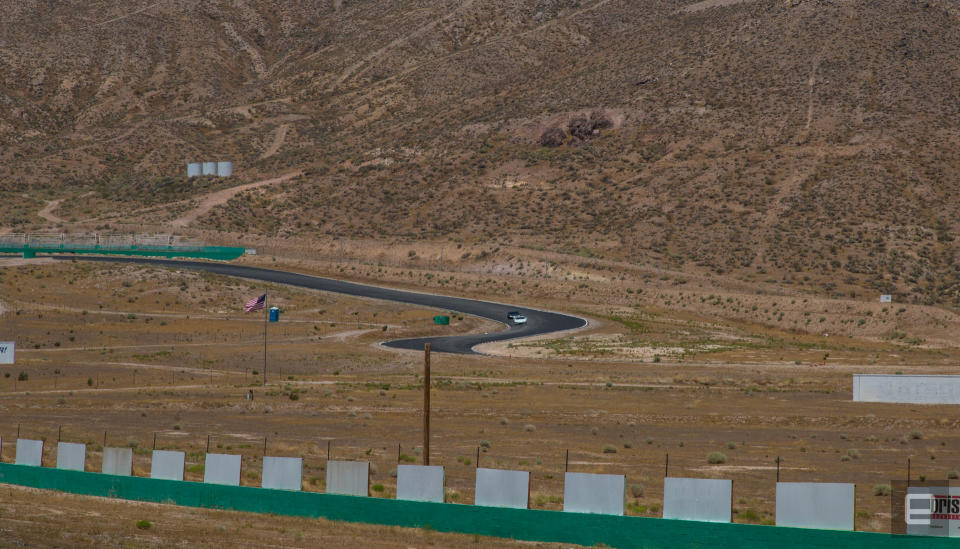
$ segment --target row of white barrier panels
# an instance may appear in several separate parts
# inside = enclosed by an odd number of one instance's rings
[[[854,483],[792,483],[778,482],[776,489],[776,525],[853,531],[854,517]],[[732,480],[667,477],[664,483],[663,518],[716,522],[732,522]],[[569,473],[565,473],[563,510],[569,512],[623,515],[626,483],[624,475]],[[529,504],[530,472],[479,468],[476,472],[475,505],[527,509]],[[397,469],[397,499],[443,503],[445,476],[443,466],[399,465]],[[328,461],[326,469],[326,493],[356,496],[369,496],[369,463],[357,461]],[[302,458],[264,456],[261,480],[263,489],[302,490]],[[205,457],[203,483],[240,486],[242,455],[208,453]],[[152,450],[150,478],[183,481],[186,454],[180,451]],[[105,447],[103,451],[102,474],[132,476],[133,449]],[[58,442],[56,468],[84,471],[87,445],[81,443]],[[41,467],[44,442],[40,440],[17,439],[15,464]]]

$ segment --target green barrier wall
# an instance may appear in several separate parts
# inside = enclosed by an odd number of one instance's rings
[[[635,517],[624,517],[548,511],[492,508],[467,505],[414,502],[245,487],[236,487],[111,475],[0,463],[0,482],[78,494],[190,506],[295,516],[322,517],[327,519],[406,527],[428,527],[434,530],[545,542],[561,542],[588,545],[604,544],[620,548],[692,549],[699,548],[736,549],[750,547],[855,548],[896,549],[960,547],[956,540],[871,533],[815,530],[755,525],[710,523]]]
[[[217,260],[233,260],[243,255],[245,248],[214,246],[192,247],[179,248],[175,246],[165,246],[155,247],[135,246],[119,248],[103,248],[96,246],[86,248],[67,245],[58,247],[38,247],[25,245],[23,246],[0,246],[0,253],[12,253],[23,254],[23,257],[34,257],[38,254],[60,254],[64,253],[155,257],[176,258],[195,258]]]

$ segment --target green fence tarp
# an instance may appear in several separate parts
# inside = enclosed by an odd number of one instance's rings
[[[600,544],[627,549],[728,549],[782,547],[824,548],[919,549],[959,548],[958,541],[945,538],[915,537],[876,533],[833,531],[739,524],[725,524],[650,518],[497,508],[468,505],[431,503],[230,486],[111,475],[0,463],[0,483],[4,483],[78,494],[200,507],[294,516],[319,517],[334,520],[406,527],[428,527],[435,530],[533,541],[572,543],[590,546]]]

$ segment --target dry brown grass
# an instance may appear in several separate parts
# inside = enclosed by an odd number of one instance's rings
[[[628,513],[659,517],[664,457],[669,452],[672,475],[733,478],[737,521],[770,522],[776,456],[783,457],[782,478],[792,480],[857,482],[858,529],[886,531],[887,498],[872,496],[871,486],[903,476],[907,457],[913,458],[915,473],[944,479],[960,457],[956,426],[943,407],[850,403],[851,372],[943,373],[951,371],[957,352],[951,348],[927,349],[861,339],[833,339],[761,328],[736,321],[680,311],[642,318],[649,331],[638,334],[661,342],[682,341],[694,330],[764,340],[764,344],[653,362],[614,356],[554,356],[523,358],[434,356],[432,463],[446,466],[448,499],[471,504],[478,447],[481,465],[532,471],[532,507],[561,509],[564,452],[570,450],[570,470],[626,474],[628,483],[644,485],[643,495],[628,499]],[[265,436],[270,454],[304,456],[304,490],[322,491],[328,439],[333,458],[367,460],[374,464],[372,481],[386,486],[380,497],[393,497],[398,450],[420,462],[420,354],[388,351],[371,346],[382,333],[358,333],[352,325],[342,339],[330,337],[346,327],[324,327],[318,340],[310,320],[321,306],[334,314],[356,310],[393,326],[391,334],[437,333],[422,322],[432,311],[278,287],[288,311],[285,325],[274,327],[273,363],[285,370],[264,389],[244,370],[260,365],[257,336],[248,344],[229,342],[238,328],[259,323],[222,318],[251,291],[246,282],[132,266],[90,265],[82,263],[27,264],[4,271],[5,305],[14,310],[0,317],[2,328],[15,328],[21,339],[42,344],[39,350],[23,344],[10,378],[0,378],[0,402],[6,419],[0,435],[13,441],[18,423],[23,437],[47,439],[46,463],[53,463],[57,428],[63,424],[63,439],[89,444],[88,470],[97,470],[105,430],[108,445],[137,444],[134,471],[145,475],[155,432],[158,448],[186,450],[188,467],[200,464],[210,434],[211,450],[244,455],[243,485],[257,486]],[[614,320],[608,306],[579,302],[567,306],[595,311],[593,334],[629,336],[636,325]],[[155,533],[164,543],[192,539],[193,533],[163,528]],[[219,513],[151,507],[160,517],[191,512],[209,522]],[[383,533],[374,528],[356,530],[354,545],[364,545]],[[54,496],[69,518],[84,498]],[[54,305],[74,293],[89,313]],[[299,519],[277,519],[287,531],[303,528]],[[727,463],[709,465],[707,454],[722,450]],[[400,531],[377,542],[390,544],[414,534]],[[186,313],[205,307],[209,319],[186,319]],[[120,536],[126,527],[113,523],[97,527]],[[13,461],[13,444],[4,444],[3,462]],[[487,329],[466,319],[454,329]],[[78,539],[100,540],[84,526]],[[26,524],[17,535],[36,540]],[[858,459],[841,460],[852,448],[859,451]],[[89,377],[101,379],[99,389],[86,386]],[[827,366],[810,365],[829,352]],[[76,338],[74,350],[66,351],[68,334]],[[14,382],[20,370],[28,373],[28,381]],[[192,470],[186,479],[200,481],[200,470]],[[256,399],[247,402],[242,396],[252,387]],[[923,432],[923,439],[909,438],[912,431]]]

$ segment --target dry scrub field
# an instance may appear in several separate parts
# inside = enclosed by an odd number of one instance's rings
[[[488,288],[481,273],[464,293],[575,312],[590,317],[592,326],[581,332],[489,346],[483,351],[503,356],[434,356],[432,463],[446,466],[448,502],[472,504],[474,468],[480,466],[532,470],[531,507],[561,510],[566,451],[571,471],[625,474],[629,485],[627,514],[660,517],[665,456],[669,453],[670,475],[734,479],[735,522],[772,523],[777,455],[782,458],[782,480],[857,482],[857,530],[888,531],[889,497],[873,495],[874,486],[905,477],[907,459],[912,458],[914,476],[945,478],[960,467],[958,419],[949,407],[851,403],[852,372],[956,373],[956,349],[893,338],[833,336],[784,329],[713,311],[726,306],[774,315],[771,302],[801,319],[803,306],[847,312],[846,303],[710,290],[647,287],[640,297],[616,304],[618,279],[560,302],[564,281],[544,279],[525,288],[557,300]],[[304,457],[304,490],[323,491],[328,447],[332,458],[370,460],[372,497],[394,497],[396,463],[421,461],[421,354],[383,349],[376,344],[386,338],[499,329],[497,323],[455,315],[451,327],[433,326],[431,310],[170,269],[42,260],[4,260],[0,272],[0,340],[16,334],[18,364],[3,367],[0,388],[2,461],[13,462],[15,436],[47,439],[45,464],[53,464],[59,428],[63,440],[88,443],[88,470],[99,470],[102,444],[135,448],[134,473],[146,476],[152,447],[187,452],[187,480],[200,481],[208,438],[211,450],[244,455],[243,485],[258,486],[263,452]],[[253,545],[391,547],[515,546],[513,542],[419,531],[111,501],[2,486],[0,529],[5,539],[50,546]],[[420,271],[379,267],[333,268],[301,264],[296,269],[414,287],[435,285],[440,276],[417,282]],[[266,290],[284,313],[270,329],[268,386],[263,387],[262,316],[242,314],[242,302]],[[874,304],[860,303],[854,313],[874,319],[889,313],[890,322],[908,331],[931,315],[950,329],[950,313],[917,306],[865,314]],[[723,453],[722,463],[707,463],[710,452]],[[149,531],[135,528],[138,519],[154,523]],[[457,283],[475,279],[458,272]]]

